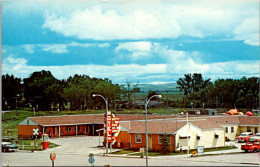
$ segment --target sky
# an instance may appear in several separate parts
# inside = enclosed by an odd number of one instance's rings
[[[35,71],[48,70],[58,79],[65,79],[76,74],[99,78],[109,78],[114,83],[136,82],[157,84],[175,82],[188,73],[201,73],[203,77],[215,80],[219,78],[230,78],[239,79],[244,76],[248,77],[259,76],[259,1],[253,0],[122,0],[44,0],[7,0],[2,2],[2,74],[11,74],[22,79],[27,78]]]

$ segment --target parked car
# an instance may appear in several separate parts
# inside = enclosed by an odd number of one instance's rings
[[[18,151],[18,146],[15,144],[10,143],[12,142],[2,142],[2,152],[12,152],[10,151],[14,152],[12,151]]]
[[[255,139],[250,143],[248,143],[241,145],[241,150],[244,150],[246,152],[257,152],[258,151],[259,153],[260,149],[260,139]]]
[[[237,137],[236,138],[237,142],[248,142],[251,136],[252,138],[254,136],[252,132],[244,132],[242,133]]]
[[[249,142],[251,142],[256,139],[259,139],[260,141],[260,133],[256,133],[255,136],[251,137],[250,136]]]

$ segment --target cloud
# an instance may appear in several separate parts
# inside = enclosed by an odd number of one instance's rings
[[[84,48],[91,47],[97,47],[101,48],[108,47],[111,45],[108,43],[84,43],[72,42],[68,44],[30,44],[22,45],[26,52],[31,54],[34,53],[35,48],[38,48],[46,52],[50,52],[60,54],[64,53],[68,53],[69,52],[68,47],[86,47]]]
[[[128,8],[124,8],[121,2],[113,2],[102,4],[90,5],[70,13],[70,15],[58,13],[53,10],[45,13],[45,20],[42,27],[45,29],[62,34],[67,37],[76,37],[80,39],[109,40],[132,39],[137,40],[150,39],[177,38],[181,36],[187,36],[203,38],[209,36],[223,36],[227,37],[233,35],[234,30],[243,20],[254,16],[259,13],[258,1],[218,1],[207,1],[202,0],[198,1],[184,1],[186,2],[178,1],[154,1],[147,6],[148,1],[138,1],[128,2]],[[258,28],[257,27],[254,23],[254,28]]]
[[[246,44],[253,45],[257,46],[260,45],[260,32],[259,21],[259,17],[256,17],[252,18],[248,18],[243,21],[240,25],[235,28],[234,32],[235,36],[236,34],[235,39],[239,40],[243,40]]]
[[[141,41],[137,42],[127,42],[119,43],[117,47],[115,48],[115,52],[119,54],[122,52],[126,51],[131,52],[130,57],[131,61],[135,61],[142,58],[147,57],[151,56],[150,55],[151,50],[153,46],[151,42]]]
[[[51,45],[42,45],[43,49],[43,51],[57,53],[59,54],[64,53],[68,53],[69,51],[67,49],[67,45],[63,44],[55,44]]]
[[[34,45],[33,45],[27,44],[29,45],[23,45],[24,48],[26,52],[31,54],[34,53]]]
[[[138,76],[148,75],[152,74],[156,74],[160,75],[166,73],[166,65],[162,64],[158,64],[138,65],[134,64],[122,65],[118,65],[116,64],[112,66],[98,65],[76,65],[54,66],[33,66],[27,65],[26,59],[22,58],[22,59],[9,56],[8,58],[4,59],[2,67],[3,67],[3,74],[9,73],[14,75],[17,77],[25,78],[29,76],[32,72],[43,70],[47,70],[51,71],[53,75],[59,79],[65,79],[76,74],[84,74],[95,77],[100,78],[107,78],[112,79],[113,82],[121,83],[125,82],[126,76],[133,78],[138,78]]]

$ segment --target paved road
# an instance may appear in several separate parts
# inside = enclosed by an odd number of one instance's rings
[[[62,146],[55,148],[49,149],[44,151],[40,151],[32,153],[27,151],[20,151],[13,153],[2,153],[2,166],[8,166],[6,165],[15,166],[51,166],[50,153],[55,152],[57,156],[55,162],[55,166],[91,166],[88,162],[88,157],[89,153],[95,153],[95,166],[104,166],[105,164],[109,164],[112,166],[145,166],[145,158],[140,158],[138,157],[132,158],[113,156],[105,157],[101,155],[106,151],[102,148],[96,148],[99,144],[99,137],[69,137],[67,138],[61,138],[51,139],[51,141],[62,145]],[[240,153],[238,154],[221,155],[207,156],[197,157],[191,158],[186,155],[168,156],[153,157],[149,158],[149,166],[259,166],[260,153]]]

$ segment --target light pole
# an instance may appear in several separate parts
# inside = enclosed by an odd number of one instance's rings
[[[193,111],[193,102],[191,102],[191,105]]]
[[[145,107],[145,121],[146,135],[146,166],[148,166],[148,138],[147,123],[147,108],[148,104],[152,98],[157,96],[157,97],[161,98],[163,96],[161,95],[154,95],[150,97],[147,101]]]
[[[94,97],[99,96],[104,99],[104,100],[106,104],[106,116],[107,124],[105,125],[106,127],[106,156],[108,156],[108,126],[107,128],[108,124],[108,99],[99,94],[93,94],[92,96]]]

